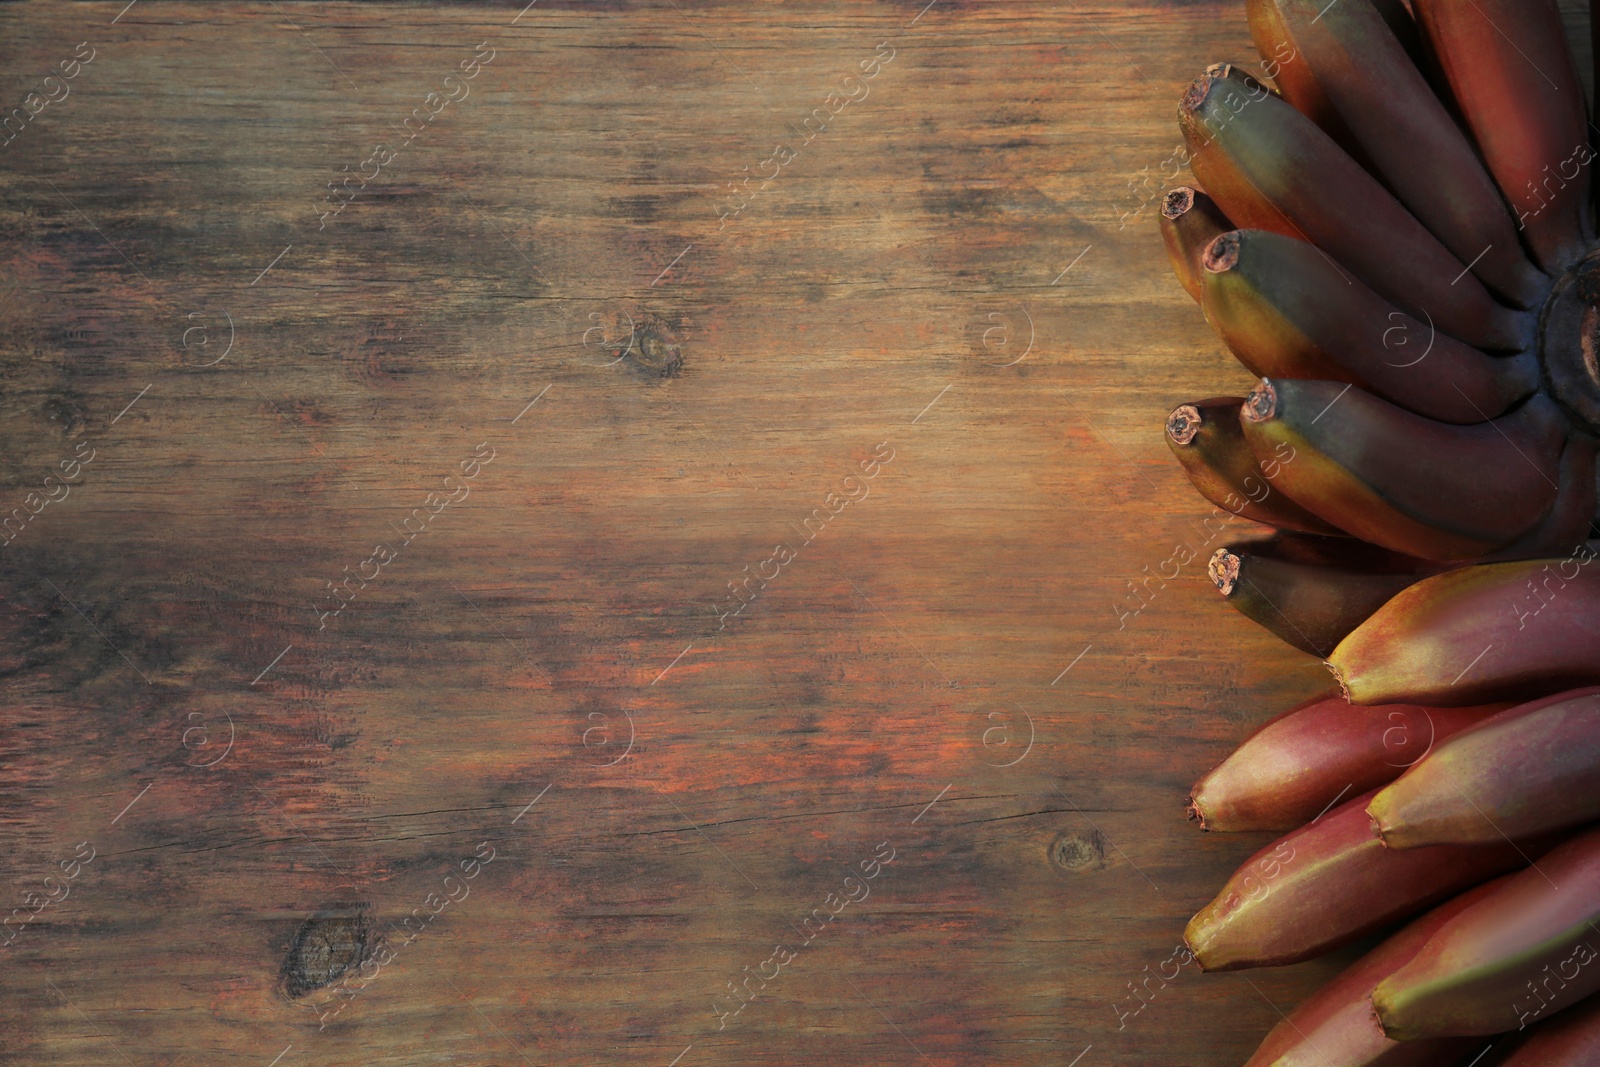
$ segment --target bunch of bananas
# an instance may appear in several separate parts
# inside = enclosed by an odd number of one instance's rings
[[[1592,566],[1600,419],[1600,255],[1595,248],[1590,120],[1554,0],[1248,0],[1250,27],[1272,86],[1226,63],[1211,68],[1183,94],[1179,117],[1197,184],[1168,194],[1160,221],[1177,276],[1257,383],[1250,394],[1183,404],[1168,417],[1167,441],[1202,496],[1276,533],[1219,549],[1208,566],[1218,590],[1242,613],[1330,665],[1340,689],[1270,720],[1194,787],[1188,811],[1207,831],[1289,831],[1250,859],[1190,923],[1184,939],[1204,970],[1300,962],[1361,938],[1388,936],[1270,1032],[1250,1067],[1443,1064],[1461,1062],[1499,1034],[1495,1061],[1518,1066],[1600,1065],[1600,859],[1600,627],[1600,566]]]

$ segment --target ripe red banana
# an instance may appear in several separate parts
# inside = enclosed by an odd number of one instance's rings
[[[1546,1021],[1541,1021],[1507,1059],[1498,1062],[1495,1067],[1593,1067],[1600,1062],[1600,997],[1591,997],[1585,1001],[1563,1011]]]
[[[1584,255],[1583,224],[1591,178],[1587,167],[1593,159],[1582,90],[1555,0],[1413,0],[1418,20],[1430,40],[1487,164],[1509,201],[1531,247],[1545,270],[1556,273]]]
[[[1308,559],[1294,550],[1299,539],[1286,535],[1275,539],[1236,543],[1219,548],[1208,562],[1208,575],[1230,605],[1292,646],[1322,659],[1353,629],[1404,588],[1431,572],[1424,563],[1348,539],[1333,542],[1350,546],[1344,553],[1322,553],[1322,558]]]
[[[1537,389],[1541,380],[1539,361],[1530,351],[1510,357],[1489,356],[1401,312],[1357,279],[1348,277],[1311,244],[1261,229],[1223,233],[1204,252],[1201,278],[1206,316],[1243,365],[1259,376],[1305,378],[1356,384],[1406,409],[1443,422],[1472,425],[1500,415]]]
[[[1288,1014],[1268,1035],[1245,1067],[1433,1067],[1450,1062],[1482,1043],[1475,1039],[1449,1038],[1400,1043],[1384,1035],[1373,1013],[1371,999],[1375,985],[1413,957],[1436,931],[1456,915],[1499,887],[1504,878],[1473,889],[1445,902],[1382,942]]]
[[[1338,126],[1412,214],[1497,294],[1520,307],[1531,307],[1541,296],[1548,279],[1524,256],[1512,218],[1499,191],[1458,126],[1437,98],[1382,14],[1367,0],[1253,0],[1250,6],[1252,22],[1271,23],[1298,58],[1283,68],[1296,74],[1285,86],[1286,99],[1297,106],[1302,102],[1290,87],[1313,82],[1318,112],[1338,117]]]
[[[1568,423],[1550,399],[1537,394],[1511,414],[1479,426],[1448,426],[1414,415],[1350,385],[1288,379],[1263,379],[1240,413],[1245,437],[1258,456],[1293,454],[1283,460],[1274,484],[1291,499],[1342,530],[1392,550],[1422,558],[1445,561],[1475,558],[1503,547],[1532,530],[1551,509],[1558,491],[1557,476]]]
[[[1540,695],[1600,682],[1600,567],[1592,566],[1597,552],[1586,544],[1570,557],[1472,566],[1429,577],[1405,589],[1348,636],[1328,658],[1328,664],[1351,701],[1362,704],[1405,702],[1460,705],[1472,702]]]
[[[1169,191],[1163,199],[1160,227],[1172,266],[1180,282],[1197,302],[1202,299],[1202,279],[1201,256],[1212,240],[1234,227],[1204,191],[1185,186]]]
[[[1246,10],[1253,41],[1264,62],[1264,69],[1284,98],[1354,155],[1360,151],[1357,139],[1333,106],[1323,86],[1296,46],[1284,23],[1277,3],[1272,0],[1246,0]]]
[[[1286,497],[1273,486],[1273,480],[1244,439],[1239,416],[1242,398],[1220,397],[1180,406],[1170,413],[1166,426],[1168,444],[1197,490],[1211,503],[1250,520],[1300,532],[1334,534],[1337,530]]]
[[[1415,61],[1419,60],[1421,49],[1421,33],[1407,5],[1405,0],[1372,0],[1374,4],[1406,51]]]
[[[1405,704],[1367,706],[1351,705],[1339,694],[1321,696],[1272,718],[1193,786],[1186,811],[1205,831],[1287,831],[1302,826],[1322,812],[1333,797],[1361,795],[1393,781],[1441,741],[1505,708],[1503,704],[1468,708],[1429,708]]]
[[[1443,742],[1397,780],[1376,794],[1367,809],[1376,831],[1391,849],[1408,849],[1441,844],[1474,844],[1526,838],[1600,818],[1600,688],[1587,688],[1510,708]]]
[[[1261,0],[1246,0],[1247,14],[1254,42],[1261,57],[1263,71],[1285,98],[1329,133],[1366,166],[1367,161],[1361,158],[1359,145],[1342,126],[1342,119],[1335,113],[1311,70],[1303,60],[1278,17],[1276,5]],[[1373,4],[1408,54],[1420,63],[1423,43],[1420,32],[1404,0],[1373,0]]]
[[[1600,931],[1594,923],[1600,918],[1600,831],[1590,831],[1555,848],[1444,923],[1411,960],[1378,983],[1371,1000],[1380,1024],[1389,1037],[1405,1041],[1445,1036],[1488,1035],[1516,1030],[1600,990]]]
[[[1191,919],[1183,938],[1204,971],[1213,971],[1288,964],[1310,959],[1424,908],[1464,888],[1525,864],[1523,854],[1508,842],[1399,851],[1385,847],[1373,834],[1365,808],[1372,795],[1368,793],[1349,801],[1257,853],[1230,878],[1216,898]]]
[[[1597,512],[1597,449],[1594,441],[1586,437],[1571,437],[1562,454],[1557,498],[1549,513],[1531,532],[1484,561],[1521,560],[1538,557],[1566,557],[1574,553],[1590,535],[1592,522]]]
[[[1501,306],[1481,283],[1383,187],[1308,118],[1258,85],[1250,90],[1235,79],[1206,74],[1189,87],[1180,107],[1180,119],[1195,176],[1238,227],[1269,230],[1310,241],[1396,306],[1419,320],[1431,318],[1439,329],[1464,342],[1490,350],[1522,350],[1531,340],[1532,319]]]

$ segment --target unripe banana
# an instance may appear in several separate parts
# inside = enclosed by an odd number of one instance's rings
[[[1487,350],[1517,351],[1529,345],[1534,324],[1532,317],[1503,308],[1476,277],[1386,190],[1310,120],[1259,85],[1249,89],[1235,79],[1205,74],[1190,87],[1180,107],[1180,124],[1189,147],[1192,168],[1198,180],[1237,227],[1273,231],[1312,242],[1391,303],[1418,320],[1431,319],[1445,334]]]
[[[1499,416],[1534,392],[1541,380],[1539,363],[1532,353],[1495,357],[1462,343],[1401,312],[1355,278],[1346,277],[1323,253],[1304,241],[1261,230],[1242,230],[1220,234],[1203,253],[1201,280],[1206,318],[1244,366],[1264,378],[1305,378],[1355,384],[1417,414],[1447,423],[1474,424]]]
[[[1201,495],[1217,506],[1245,518],[1284,529],[1321,534],[1335,534],[1339,532],[1274,488],[1272,476],[1244,439],[1239,416],[1241,397],[1219,397],[1180,406],[1170,413],[1166,425],[1168,445]]]
[[[1203,298],[1201,257],[1213,239],[1234,228],[1212,199],[1202,191],[1185,185],[1168,192],[1163,199],[1160,228],[1174,272],[1185,289],[1197,302]]]
[[[1291,499],[1341,530],[1401,553],[1441,561],[1473,559],[1503,547],[1535,528],[1555,504],[1567,422],[1551,400],[1537,394],[1510,415],[1478,426],[1449,426],[1416,416],[1350,385],[1288,379],[1263,379],[1240,412],[1245,437],[1258,456],[1293,454],[1283,461],[1274,484]]]
[[[1526,309],[1541,297],[1548,280],[1525,256],[1504,199],[1452,117],[1440,103],[1389,24],[1369,0],[1260,0],[1251,4],[1253,20],[1271,20],[1297,59],[1282,66],[1298,80],[1315,83],[1318,109],[1337,116],[1338,126],[1412,214],[1499,296]],[[1298,106],[1299,98],[1286,87],[1286,97]]]

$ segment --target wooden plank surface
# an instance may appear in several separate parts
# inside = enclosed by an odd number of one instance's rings
[[[1205,1065],[1234,1063],[1331,965],[1205,978],[1184,967],[1140,1012],[1130,986],[1164,967],[1186,919],[1261,839],[1202,837],[1181,819],[1186,786],[1261,717],[1325,686],[1324,672],[1215,603],[1202,567],[1217,538],[1159,437],[1171,405],[1247,385],[1167,271],[1153,218],[1182,85],[1207,62],[1252,57],[1240,2],[548,3],[502,6],[140,3],[0,5],[5,111],[24,109],[0,155],[0,479],[13,526],[0,557],[6,696],[0,739],[0,871],[16,920],[0,957],[0,1062],[11,1064],[826,1064]]]

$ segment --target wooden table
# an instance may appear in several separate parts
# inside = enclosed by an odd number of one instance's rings
[[[1212,1065],[1234,1063],[1335,964],[1143,983],[1169,963],[1184,921],[1263,838],[1203,837],[1181,817],[1186,786],[1259,719],[1326,686],[1324,671],[1219,604],[1202,571],[1215,538],[1158,432],[1172,405],[1248,385],[1167,271],[1153,215],[1176,144],[1176,94],[1207,61],[1252,57],[1239,2],[547,3],[480,6],[116,3],[0,6],[9,143],[0,149],[0,425],[8,525],[0,566],[7,696],[0,738],[0,853],[14,920],[0,965],[0,1062],[31,1065],[576,1064]],[[1151,583],[1180,545],[1198,561]]]

